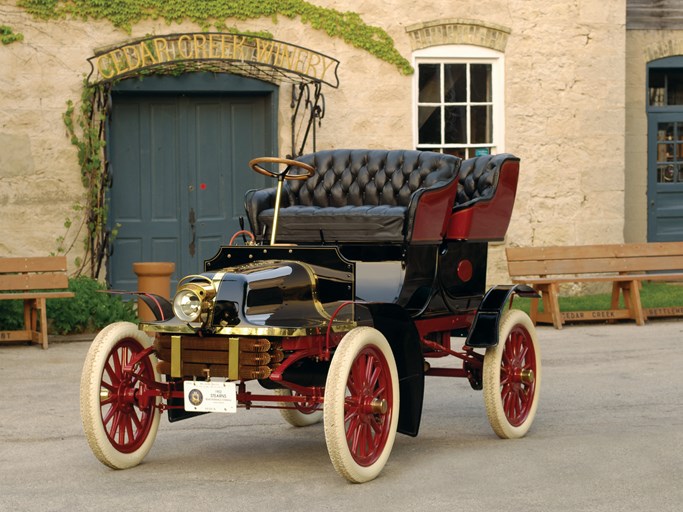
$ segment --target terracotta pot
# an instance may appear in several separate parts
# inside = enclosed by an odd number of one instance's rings
[[[134,262],[133,269],[138,278],[138,291],[148,293],[155,294],[170,299],[170,279],[175,269],[175,263],[171,262]],[[138,300],[138,316],[141,321],[151,321],[155,320],[155,316],[143,301]]]

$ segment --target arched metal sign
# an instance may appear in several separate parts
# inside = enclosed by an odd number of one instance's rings
[[[257,36],[234,33],[201,32],[153,36],[128,42],[122,45],[101,50],[88,60],[92,69],[87,79],[92,83],[108,82],[142,74],[151,70],[185,66],[187,71],[203,71],[226,72],[276,83],[286,82],[295,84],[314,83],[324,83],[334,88],[339,86],[337,71],[339,64],[338,60],[313,50],[289,43]]]

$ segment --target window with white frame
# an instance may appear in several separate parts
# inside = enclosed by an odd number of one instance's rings
[[[414,55],[415,75],[415,146],[419,149],[453,154],[462,158],[470,158],[475,156],[502,152],[504,132],[503,103],[503,54],[489,49],[464,45],[447,45],[416,51]]]

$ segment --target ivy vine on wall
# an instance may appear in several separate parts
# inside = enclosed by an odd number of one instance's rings
[[[68,253],[78,239],[84,226],[87,232],[83,239],[85,258],[76,260],[76,276],[86,273],[94,278],[98,278],[117,228],[107,231],[107,221],[108,207],[106,199],[106,191],[109,185],[109,174],[105,154],[105,126],[109,110],[109,97],[110,85],[106,84],[91,85],[85,79],[80,103],[77,108],[70,99],[67,103],[67,109],[63,117],[71,142],[78,150],[78,160],[81,170],[81,181],[87,193],[82,204],[77,204],[73,207],[82,219],[75,226],[70,218],[64,222],[68,233],[73,228],[77,232],[69,238],[74,240],[70,247],[65,247],[66,235],[58,238],[58,253]]]
[[[0,40],[4,46],[15,42],[22,41],[24,37],[22,33],[15,33],[11,27],[4,25],[0,25]]]
[[[214,27],[221,32],[226,29],[225,19],[245,20],[266,17],[270,17],[276,22],[279,15],[292,19],[297,17],[315,29],[323,31],[331,37],[340,38],[350,44],[394,65],[405,75],[413,74],[413,66],[395,49],[393,39],[381,28],[367,25],[357,13],[321,7],[304,0],[205,0],[201,1],[173,0],[114,0],[94,2],[90,0],[18,0],[18,5],[34,16],[43,19],[59,19],[69,17],[87,20],[107,19],[117,27],[129,32],[134,25],[144,20],[162,18],[168,23],[179,23],[185,19],[197,23],[204,31]]]

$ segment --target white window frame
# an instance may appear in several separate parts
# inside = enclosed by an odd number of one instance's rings
[[[418,69],[419,64],[464,63],[475,64],[490,64],[492,72],[491,78],[492,94],[492,118],[493,128],[492,133],[491,152],[496,154],[505,152],[504,81],[504,54],[493,49],[470,45],[443,45],[416,50],[413,54],[413,66],[415,70],[413,82],[413,121],[413,144],[415,148],[421,149],[418,143],[419,138],[418,115],[418,96],[419,92]],[[481,147],[481,144],[447,144],[440,147],[468,148]],[[468,140],[470,127],[467,122]],[[445,122],[442,115],[442,123]],[[443,136],[443,124],[441,132]],[[433,147],[436,144],[428,144]]]

